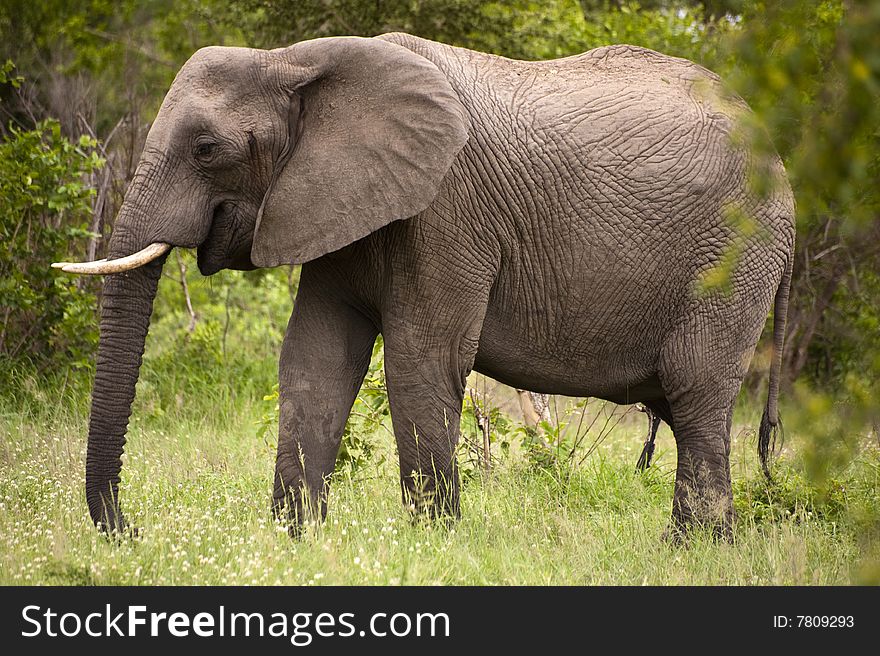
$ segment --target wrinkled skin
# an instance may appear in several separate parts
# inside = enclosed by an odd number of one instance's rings
[[[775,297],[777,348],[783,324],[794,241],[793,200],[779,159],[762,161],[728,139],[747,109],[740,99],[723,94],[715,75],[689,62],[630,46],[600,48],[576,57],[551,62],[518,62],[393,33],[372,39],[331,37],[272,51],[214,47],[198,51],[179,72],[154,123],[110,242],[110,257],[121,257],[157,241],[198,249],[199,268],[206,276],[224,269],[303,263],[300,287],[280,355],[280,425],[274,490],[275,510],[290,518],[293,533],[304,519],[326,513],[326,482],[377,334],[385,338],[386,373],[405,503],[416,512],[457,517],[460,492],[454,455],[466,376],[473,368],[512,386],[545,393],[599,397],[621,403],[642,402],[673,428],[678,454],[671,529],[675,535],[696,521],[729,535],[733,514],[729,462],[731,415],[735,399]],[[86,491],[93,520],[113,530],[125,527],[117,492],[125,434],[161,261],[106,279],[89,439]],[[723,291],[700,290],[699,279],[719,264],[735,242],[739,256]],[[749,188],[748,173],[758,170],[771,184],[769,194],[760,197]],[[774,374],[761,438],[777,423]],[[738,232],[731,227],[731,215],[751,216],[753,230]]]

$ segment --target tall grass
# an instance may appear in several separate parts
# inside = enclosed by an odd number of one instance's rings
[[[141,535],[115,544],[96,533],[89,520],[82,489],[87,421],[84,403],[57,404],[54,392],[34,388],[28,412],[8,401],[0,411],[0,584],[651,584],[841,584],[872,581],[878,556],[875,541],[863,539],[880,483],[880,453],[866,440],[861,457],[822,495],[811,489],[800,472],[797,435],[789,437],[774,487],[765,486],[757,466],[751,427],[757,424],[757,413],[741,408],[735,423],[732,455],[738,523],[733,544],[715,542],[698,531],[683,549],[660,541],[670,513],[675,460],[674,440],[666,428],[661,429],[654,465],[644,475],[633,472],[644,431],[640,418],[625,419],[581,466],[565,473],[533,466],[515,448],[496,462],[489,477],[476,470],[463,482],[462,519],[451,527],[411,522],[400,503],[393,439],[385,429],[367,436],[377,451],[372,464],[334,480],[327,523],[309,528],[303,540],[294,543],[270,515],[270,489],[274,460],[273,441],[257,437],[257,426],[265,411],[260,390],[250,384],[218,390],[214,384],[193,388],[180,404],[165,390],[150,390],[149,381],[166,364],[149,357],[129,436],[122,484],[123,506]]]

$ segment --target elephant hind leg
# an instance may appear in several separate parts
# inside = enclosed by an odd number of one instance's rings
[[[692,525],[708,525],[718,536],[731,538],[735,516],[733,504],[729,459],[730,449],[730,431],[734,402],[740,386],[740,380],[730,380],[723,384],[700,390],[692,389],[677,396],[673,409],[676,422],[674,432],[677,448],[677,464],[672,513],[672,531],[683,534]]]
[[[730,348],[729,335],[716,335],[706,330],[704,320],[674,336],[666,346],[661,359],[660,375],[672,415],[673,432],[677,447],[677,467],[672,512],[671,537],[680,537],[693,525],[709,526],[718,537],[730,538],[735,517],[729,463],[731,423],[734,405],[744,375],[743,354]],[[703,331],[693,330],[698,325]]]
[[[666,398],[662,398],[643,402],[653,415],[659,425],[660,420],[664,422],[674,430],[674,421],[670,404]],[[652,433],[656,434],[656,428],[654,428]]]
[[[673,425],[671,410],[668,401],[664,398],[644,402],[645,409],[649,422],[648,434],[636,466],[636,472],[645,471],[650,465],[654,453],[656,436],[661,421],[665,421],[671,428]]]

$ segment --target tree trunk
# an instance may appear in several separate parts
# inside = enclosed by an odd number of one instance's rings
[[[821,292],[809,312],[799,312],[796,328],[799,333],[792,333],[789,338],[793,340],[792,346],[789,350],[788,362],[786,367],[785,378],[790,382],[797,378],[807,363],[809,348],[821,321],[823,315],[830,305],[834,295],[846,275],[847,268],[842,260],[837,262],[830,273],[830,277],[826,280]]]
[[[524,390],[516,389],[524,422],[527,426],[536,427],[542,421],[550,421],[550,399],[549,395],[531,392]]]

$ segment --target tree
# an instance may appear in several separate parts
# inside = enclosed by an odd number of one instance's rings
[[[34,130],[25,131],[12,127],[7,140],[0,143],[0,301],[0,359],[6,365],[25,359],[42,366],[48,362],[87,367],[97,338],[94,298],[88,287],[57,276],[49,267],[50,262],[67,259],[73,244],[82,244],[89,235],[90,212],[89,201],[93,193],[84,183],[83,178],[104,164],[95,151],[96,141],[85,136],[73,143],[62,135],[57,121],[39,122]]]
[[[880,25],[880,7],[875,3],[849,3],[828,1],[816,4],[785,1],[750,5],[743,19],[745,27],[729,52],[734,84],[756,110],[786,163],[798,201],[798,242],[788,327],[785,371],[789,382],[805,373],[820,381],[840,380],[856,363],[839,360],[842,353],[862,352],[864,358],[859,368],[863,370],[878,356],[879,336],[852,331],[852,307],[880,304],[873,282],[880,273],[880,110],[877,99],[880,88],[880,56],[874,44]]]

